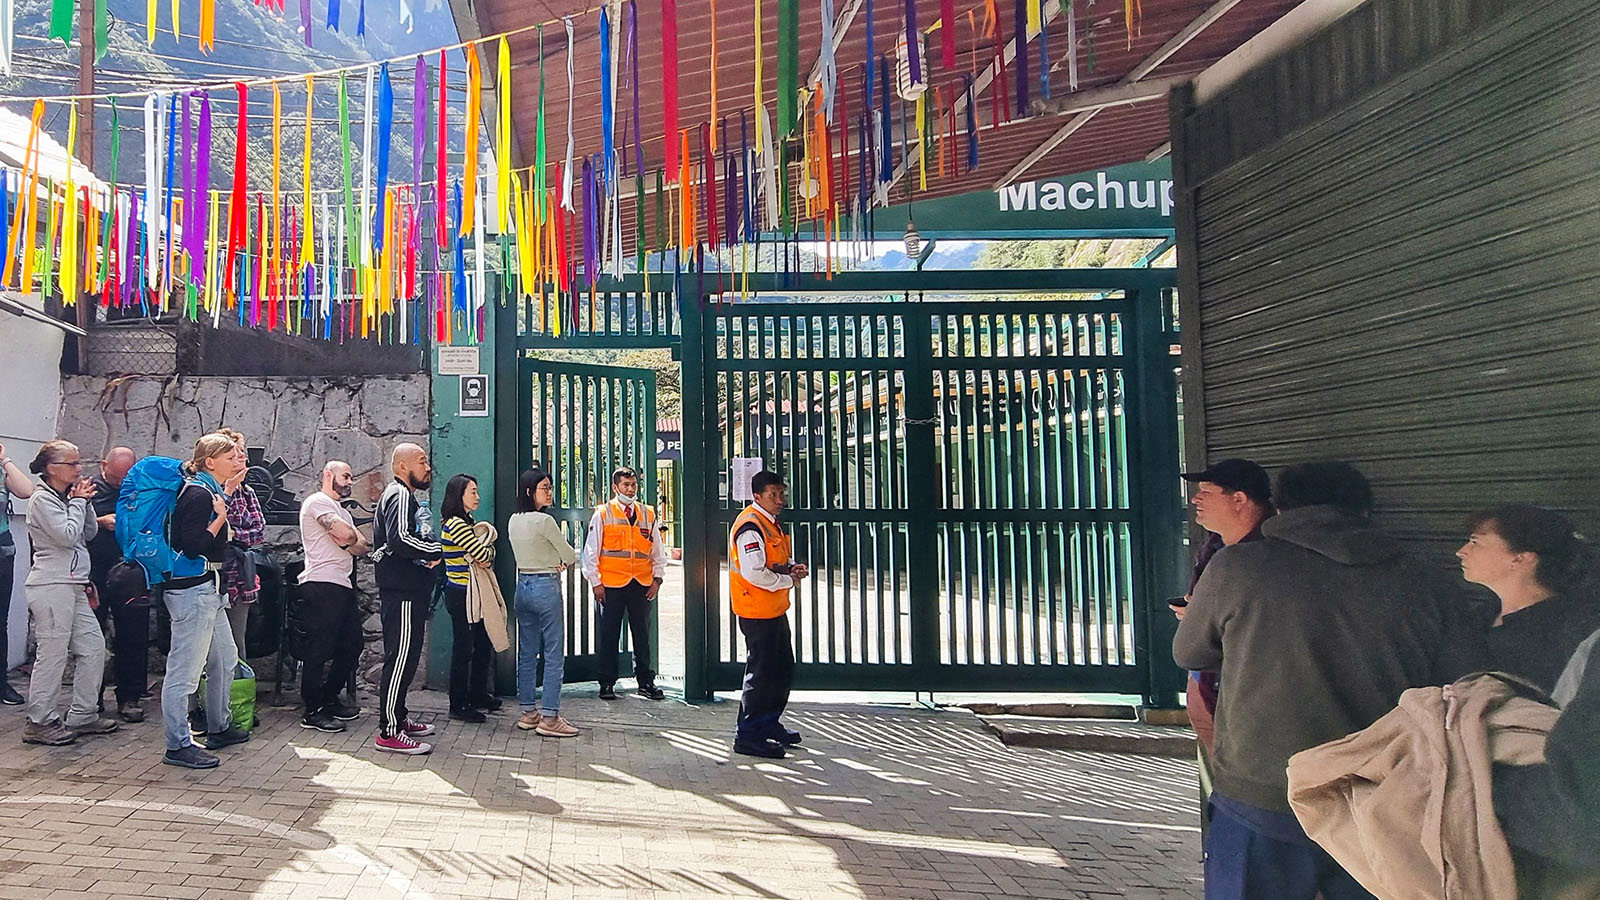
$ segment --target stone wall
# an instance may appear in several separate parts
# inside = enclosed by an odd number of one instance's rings
[[[64,377],[57,435],[78,444],[86,459],[97,459],[113,446],[128,446],[140,457],[155,454],[187,459],[198,436],[228,426],[245,434],[249,446],[264,448],[264,462],[283,461],[282,485],[299,501],[320,487],[321,468],[331,458],[349,462],[356,477],[353,498],[370,508],[388,481],[388,454],[402,440],[428,446],[432,395],[428,375],[407,376],[292,378],[147,376],[114,377],[74,376]],[[370,564],[357,564],[357,585],[364,611],[367,646],[358,672],[371,683],[381,667],[381,636]],[[297,525],[267,525],[267,549],[279,561],[299,556]],[[274,671],[269,664],[261,676]]]

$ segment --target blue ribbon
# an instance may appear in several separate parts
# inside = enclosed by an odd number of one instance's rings
[[[386,232],[385,223],[385,202],[389,163],[394,101],[394,95],[388,71],[388,64],[384,63],[380,68],[379,83],[377,175],[378,188],[376,202],[377,207],[372,238],[375,252],[382,251]]]
[[[613,132],[614,108],[611,73],[611,47],[610,24],[607,10],[602,6],[599,20],[600,38],[600,80],[601,86],[604,177],[607,184],[613,184],[615,177],[615,157]]]
[[[879,72],[883,87],[880,92],[881,110],[881,169],[879,179],[881,183],[888,183],[892,178],[893,169],[891,153],[892,143],[890,129],[893,121],[890,100],[892,93],[889,89],[889,64],[886,56],[879,55]]]
[[[452,182],[452,205],[454,244],[454,277],[452,287],[452,300],[455,311],[463,317],[466,313],[466,297],[464,251],[464,239],[461,235],[462,205],[463,205],[461,184],[459,179]]]
[[[339,29],[340,9],[340,0],[329,0],[326,23],[326,27],[331,30],[337,31]]]

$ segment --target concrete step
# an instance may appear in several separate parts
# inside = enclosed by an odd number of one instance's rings
[[[1180,757],[1194,757],[1197,740],[1191,728],[1176,726],[1159,726],[1124,720],[1043,718],[1030,716],[979,716],[984,728],[994,734],[1007,746]]]

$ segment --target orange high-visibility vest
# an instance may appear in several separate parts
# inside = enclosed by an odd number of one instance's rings
[[[598,558],[598,567],[602,586],[609,588],[621,588],[635,581],[646,586],[655,579],[651,553],[656,536],[654,511],[649,507],[637,502],[632,506],[636,512],[635,522],[630,524],[625,506],[613,499],[600,506],[597,511],[600,515],[601,543]]]
[[[733,612],[742,618],[769,619],[783,616],[790,606],[790,589],[769,590],[753,585],[741,575],[738,536],[747,524],[754,523],[759,529],[764,542],[765,559],[769,568],[788,564],[791,560],[791,538],[752,504],[744,510],[734,522],[730,536],[729,550],[730,570],[729,577]]]

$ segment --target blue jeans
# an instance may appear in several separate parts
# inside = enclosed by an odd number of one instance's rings
[[[225,731],[231,723],[231,685],[238,658],[224,603],[214,584],[209,582],[185,589],[164,592],[163,599],[171,618],[171,641],[161,699],[167,750],[181,749],[193,743],[187,714],[189,697],[197,689],[203,668],[206,678],[205,706],[208,732],[215,733]]]
[[[514,599],[514,609],[518,632],[517,663],[517,685],[520,706],[524,712],[531,712],[538,706],[536,691],[537,658],[542,652],[544,663],[542,714],[551,717],[558,715],[564,672],[564,635],[562,594],[558,574],[518,574]]]
[[[1319,895],[1326,900],[1376,900],[1324,850],[1307,837],[1293,814],[1259,808],[1213,792],[1210,797],[1210,824],[1205,837],[1205,900],[1312,900]]]

